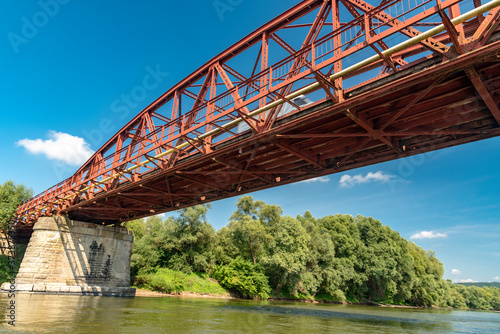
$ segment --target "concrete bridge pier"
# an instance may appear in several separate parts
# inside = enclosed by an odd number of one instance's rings
[[[22,292],[88,295],[129,297],[135,295],[135,289],[130,287],[130,263],[133,234],[124,227],[112,227],[71,220],[63,216],[41,217],[34,225],[33,232],[18,274],[16,278],[15,290]],[[11,288],[10,283],[4,283],[0,289],[7,291]]]

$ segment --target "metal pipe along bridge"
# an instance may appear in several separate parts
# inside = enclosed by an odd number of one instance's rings
[[[379,2],[359,0],[304,0],[253,32],[206,63],[155,100],[105,143],[74,175],[24,203],[18,208],[16,227],[28,232],[39,217],[64,214],[75,220],[109,224],[131,220],[259,190],[500,135],[500,57],[500,0],[495,0],[482,4],[480,0],[392,0]]]

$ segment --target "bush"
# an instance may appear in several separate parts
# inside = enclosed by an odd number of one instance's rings
[[[15,245],[15,266],[12,271],[9,264],[9,256],[5,255],[0,255],[0,285],[10,280],[13,274],[15,275],[18,272],[27,247],[27,245]]]
[[[171,292],[175,291],[175,286],[173,282],[168,278],[164,276],[158,276],[158,275],[152,277],[151,282],[150,284],[153,289],[157,291],[170,293]]]
[[[227,291],[224,289],[216,282],[211,281],[206,274],[193,273],[189,274],[165,268],[156,268],[146,272],[141,273],[135,277],[135,285],[141,288],[168,293],[177,292],[192,292],[202,294],[223,295],[227,295]]]
[[[268,278],[263,274],[262,269],[259,265],[255,265],[239,257],[236,259],[232,260],[229,264],[216,267],[213,276],[214,279],[218,280],[220,284],[230,290],[238,292],[245,298],[262,299],[267,299],[271,290],[268,282]]]
[[[10,271],[8,260],[8,256],[4,255],[0,255],[0,284],[1,284],[10,280],[11,276]]]
[[[346,298],[344,292],[338,289],[337,289],[331,293],[330,294],[332,297],[334,301],[343,302],[347,301],[346,300]]]

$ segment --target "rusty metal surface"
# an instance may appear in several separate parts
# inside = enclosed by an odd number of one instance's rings
[[[483,139],[499,135],[500,112],[498,108],[500,85],[500,35],[497,31],[500,16],[498,7],[491,8],[484,19],[469,18],[458,24],[452,22],[461,14],[473,8],[473,4],[456,0],[434,2],[423,0],[384,1],[376,7],[361,0],[306,0],[271,21],[205,64],[156,100],[133,119],[92,156],[73,176],[22,204],[17,211],[17,228],[29,228],[38,217],[60,213],[82,221],[111,223],[134,219],[319,176]],[[442,32],[392,52],[395,46],[442,24]],[[305,89],[311,104],[302,105],[291,97]],[[370,57],[379,59],[350,71],[350,66]],[[282,55],[284,59],[272,65],[269,59]],[[305,27],[305,33],[289,33]]]

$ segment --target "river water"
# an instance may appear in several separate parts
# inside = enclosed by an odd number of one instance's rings
[[[202,298],[167,298],[147,297],[125,298],[19,294],[10,300],[6,294],[0,294],[0,307],[5,311],[11,300],[15,300],[15,328],[7,324],[8,319],[5,315],[0,326],[0,333],[88,333],[92,334],[109,333],[305,333],[500,333],[500,313],[471,311],[407,309],[402,309],[324,304],[310,304],[286,302],[233,300]]]

